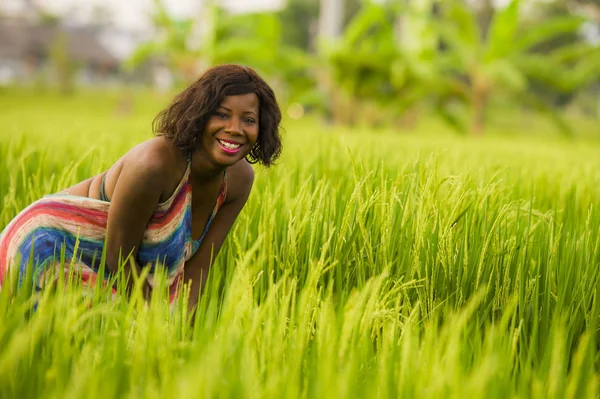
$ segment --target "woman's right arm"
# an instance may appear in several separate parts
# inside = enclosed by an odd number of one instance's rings
[[[112,194],[107,223],[106,256],[107,267],[113,272],[117,272],[120,263],[127,259],[123,266],[124,277],[127,283],[127,292],[130,296],[134,283],[133,273],[140,274],[142,265],[137,265],[136,256],[147,225],[158,204],[165,181],[164,158],[152,150],[140,151],[135,149],[123,159],[124,164],[118,177]],[[149,299],[150,288],[146,281],[143,286],[145,298]]]

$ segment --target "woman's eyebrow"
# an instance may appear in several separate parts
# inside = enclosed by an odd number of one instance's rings
[[[220,105],[219,108],[221,108],[229,112],[233,112],[229,108],[223,105]],[[251,110],[247,110],[243,112],[246,113],[251,113],[255,115],[257,115],[257,113],[255,111]]]

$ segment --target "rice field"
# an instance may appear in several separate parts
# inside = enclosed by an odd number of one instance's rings
[[[328,127],[311,120],[285,121],[284,156],[274,168],[258,168],[253,192],[214,264],[193,325],[186,321],[183,302],[171,309],[160,289],[147,307],[138,294],[130,301],[104,299],[101,291],[84,298],[75,287],[33,295],[25,288],[12,298],[6,289],[0,293],[0,397],[24,398],[161,398],[170,397],[241,398],[595,398],[600,397],[600,139],[567,140],[552,134],[492,134],[477,140],[443,132],[434,124],[421,124],[417,133]],[[47,93],[5,91],[0,98],[0,230],[31,201],[102,171],[135,144],[150,137],[150,120],[168,99],[151,94],[134,96],[131,113],[121,113],[118,94],[81,94],[67,99]]]

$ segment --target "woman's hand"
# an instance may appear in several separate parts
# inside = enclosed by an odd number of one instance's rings
[[[144,279],[144,281],[142,284],[142,295],[144,299],[148,304],[151,302],[152,292],[153,290],[147,279]]]
[[[142,272],[142,268],[133,260],[129,259],[129,261],[125,261],[122,265],[122,270],[123,274],[120,276],[126,283],[126,292],[127,298],[131,298],[139,279],[143,277],[143,281],[139,282],[143,299],[149,303],[151,299],[153,289],[148,280],[146,276]]]
[[[254,172],[251,165],[244,160],[235,164],[228,169],[227,200],[219,210],[200,246],[195,254],[186,262],[184,270],[184,284],[190,284],[190,290],[188,300],[188,309],[191,316],[193,311],[197,304],[199,293],[203,291],[206,281],[210,266],[218,254],[221,247],[235,220],[246,203],[254,181]]]
[[[169,172],[174,168],[173,161],[165,153],[165,149],[153,143],[134,147],[123,159],[121,168],[112,192],[107,221],[106,246],[106,260],[108,268],[114,273],[119,273],[119,277],[125,279],[127,295],[130,298],[139,277],[144,275],[143,266],[136,263],[137,255],[145,230],[159,202],[163,188],[173,175]],[[140,282],[142,293],[146,301],[150,300],[152,290],[148,282]],[[119,268],[122,264],[122,276]]]

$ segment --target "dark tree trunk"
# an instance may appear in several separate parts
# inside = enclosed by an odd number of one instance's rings
[[[487,36],[495,10],[492,0],[481,0],[481,1],[477,10],[477,18],[479,25],[482,38],[480,38],[484,41]]]
[[[475,88],[473,92],[472,101],[472,112],[471,133],[476,136],[480,136],[484,133],[486,121],[486,114],[488,102],[488,94],[487,89],[481,88]]]

